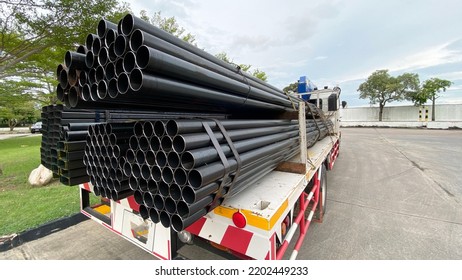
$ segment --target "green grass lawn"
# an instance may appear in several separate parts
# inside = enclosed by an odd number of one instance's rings
[[[0,140],[0,178],[0,236],[20,232],[47,222],[63,217],[68,216],[79,211],[79,191],[77,186],[71,187],[63,185],[55,180],[47,186],[43,187],[33,187],[29,185],[28,180],[30,172],[40,164],[40,146],[41,136],[35,136],[33,137],[17,137],[4,140]]]

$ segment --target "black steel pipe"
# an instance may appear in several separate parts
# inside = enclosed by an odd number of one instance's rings
[[[99,52],[98,55],[98,62],[100,66],[106,66],[109,61],[109,53],[107,48],[106,47],[102,47]]]
[[[175,98],[179,100],[188,99],[198,101],[202,104],[206,104],[210,106],[217,106],[225,111],[233,111],[247,109],[282,112],[288,109],[282,106],[234,95],[221,91],[208,88],[201,86],[162,77],[142,72],[140,69],[134,69],[129,76],[129,85],[132,90],[136,92],[141,92],[154,98]]]
[[[96,57],[98,55],[101,48],[101,42],[100,38],[96,37],[98,38],[94,38],[93,41],[91,50]]]
[[[143,196],[143,202],[145,206],[150,208],[153,207],[154,207],[154,199],[153,195],[149,192],[145,192]]]
[[[114,63],[110,62],[106,64],[105,68],[106,80],[109,81],[115,78],[116,78],[115,70],[115,66]]]
[[[115,40],[118,35],[116,30],[110,29],[108,29],[106,34],[104,38],[104,42],[106,47],[107,47],[109,51],[111,44],[114,44]]]
[[[179,154],[173,151],[172,151],[168,153],[167,158],[167,162],[170,167],[174,169],[178,168],[180,165],[180,158]]]
[[[160,214],[160,221],[162,225],[166,228],[170,227],[171,223],[171,216],[165,211],[161,211]]]
[[[143,206],[143,192],[139,191],[141,190],[135,189],[134,192],[134,198],[135,202],[141,206],[142,204]]]
[[[159,182],[158,183],[158,190],[159,194],[163,196],[163,197],[167,197],[169,194],[169,184],[168,184],[163,181]]]
[[[64,150],[67,151],[75,151],[85,149],[86,145],[86,141],[82,140],[80,141],[72,141],[68,142],[64,141],[59,141],[57,145],[58,149]]]
[[[202,186],[206,185],[222,178],[225,174],[225,170],[223,164],[220,162],[216,162],[191,170],[189,173],[189,177],[188,181],[191,186],[196,189]],[[294,137],[294,138],[286,140],[270,145],[260,148],[244,153],[240,154],[240,158],[243,166],[244,166],[259,158],[273,154],[276,152],[289,146],[295,142],[298,141],[298,137]],[[237,163],[234,158],[228,158],[229,168],[229,172],[233,172],[236,171]]]
[[[183,218],[184,218],[188,217],[195,213],[211,204],[213,200],[213,197],[214,196],[210,195],[205,197],[192,204],[188,204],[184,201],[180,200],[177,204],[177,211],[179,216]]]
[[[200,218],[206,215],[207,213],[206,209],[202,209],[197,212],[186,218],[184,218],[177,214],[172,215],[171,220],[171,225],[173,230],[177,232],[179,232],[185,229],[196,221]]]
[[[181,199],[182,197],[182,190],[179,185],[175,184],[171,184],[169,188],[169,195],[173,200],[177,201]],[[176,207],[175,205],[175,209],[176,211]]]
[[[218,190],[219,188],[219,184],[217,183],[211,183],[207,185],[198,189],[194,189],[194,188],[188,185],[183,187],[182,190],[181,197],[186,203],[191,204],[196,202],[204,197],[212,194]]]
[[[274,87],[242,71],[236,66],[227,63],[207,53],[202,52],[212,58],[212,61],[202,56],[178,46],[174,43],[169,42],[163,38],[154,36],[142,30],[138,29],[139,30],[134,30],[130,36],[130,40],[129,44],[131,50],[136,51],[143,45],[146,45],[150,47],[181,59],[205,68],[241,82],[248,84],[253,87],[272,93],[272,94],[282,98],[287,98],[281,90]],[[295,97],[294,96],[295,102],[302,101]],[[298,103],[294,106],[298,107]]]
[[[139,179],[135,177],[130,175],[129,177],[128,175],[129,179],[129,185],[132,190],[138,190],[142,191],[139,188]]]
[[[164,207],[166,212],[170,214],[170,215],[175,214],[176,210],[176,203],[174,199],[171,197],[169,196],[165,198],[165,203],[164,201],[165,206]]]
[[[67,51],[65,55],[65,66],[69,69],[73,68],[76,69],[86,69],[85,56],[86,58],[85,54],[75,52],[71,51]]]
[[[161,169],[159,166],[156,165],[151,167],[151,179],[158,183],[159,185],[162,180]]]
[[[76,68],[69,68],[67,73],[68,75],[68,82],[70,86],[78,86],[78,82],[79,76],[81,71],[80,70],[76,70]]]
[[[164,199],[162,195],[160,194],[155,194],[154,197],[154,208],[159,211],[163,210],[164,208]]]
[[[165,153],[161,150],[156,153],[156,163],[158,167],[163,168],[167,165],[167,157]]]
[[[68,93],[65,92],[65,89],[61,86],[62,85],[58,83],[56,88],[57,98],[59,101],[63,102],[64,100],[64,95]]]
[[[149,211],[147,207],[145,205],[141,204],[139,207],[139,212],[140,216],[144,219],[148,219],[149,217]]]
[[[86,38],[86,47],[88,51],[91,51],[93,43],[93,41],[97,38],[99,37],[95,34],[88,34]]]
[[[150,179],[146,182],[148,183],[147,187],[149,192],[152,194],[156,194],[158,191],[158,186],[156,182],[154,180]]]
[[[150,148],[150,141],[147,137],[143,135],[138,138],[139,147],[141,151],[145,152],[149,150]]]
[[[65,89],[69,86],[68,79],[68,72],[67,68],[63,68],[60,73],[59,78],[58,80],[62,88]]]
[[[120,34],[120,35],[117,36],[114,43],[114,51],[117,56],[121,58],[126,52],[128,45],[128,39],[127,37]]]
[[[93,52],[94,51],[89,50],[86,54],[85,63],[86,67],[90,69],[89,71],[91,71],[91,69],[95,67],[95,63],[97,58]],[[91,84],[93,82],[94,82],[93,80],[89,80]]]
[[[142,151],[141,149],[136,151],[136,162],[140,165],[144,164],[145,162],[145,155],[144,151]]]
[[[161,138],[161,149],[166,153],[170,152],[172,150],[173,146],[173,142],[171,138],[169,136],[165,135]]]
[[[151,176],[151,170],[149,165],[143,164],[141,168],[141,177],[146,180],[149,180]]]
[[[111,193],[111,199],[115,201],[122,200],[120,199],[128,198],[128,197],[133,195],[133,191],[131,190],[126,190],[120,191],[112,190]]]
[[[177,184],[181,186],[185,185],[188,181],[188,174],[186,170],[182,168],[177,168],[174,172],[174,182]]]
[[[132,170],[131,174],[134,178],[139,179],[141,178],[141,169],[139,164],[132,164]]]
[[[74,141],[85,140],[88,133],[87,131],[66,131],[65,133],[65,137],[64,137],[66,141]]]
[[[128,73],[130,72],[137,67],[136,60],[136,56],[134,52],[130,51],[130,52],[125,53],[123,59],[123,65],[124,71]]]
[[[173,148],[176,152],[181,153],[188,150],[204,147],[213,145],[207,133],[203,132],[201,133],[182,134],[174,137],[173,142]],[[299,126],[291,125],[289,126],[284,126],[256,128],[229,130],[227,132],[229,136],[232,141],[236,141],[259,137],[298,129]],[[215,132],[214,135],[218,142],[223,143],[225,139],[222,133],[218,132]]]
[[[153,122],[147,121],[143,123],[143,135],[148,138],[152,138],[150,137],[154,136],[154,126]]]
[[[85,71],[81,71],[79,76],[79,80],[78,84],[81,88],[82,87],[87,84],[87,72]]]
[[[95,79],[96,77],[96,83],[100,83],[99,82],[104,80],[105,78],[105,71],[103,66],[102,65],[98,65],[96,68]]]
[[[145,155],[145,160],[147,164],[147,165],[152,166],[156,164],[155,159],[156,157],[154,151],[150,150],[148,150]]]
[[[149,211],[149,216],[152,222],[157,223],[161,222],[160,221],[160,219],[159,212],[154,208],[150,208]]]
[[[207,163],[216,161],[220,159],[219,155],[216,149],[212,147],[207,147],[184,152],[181,158],[181,163],[182,167],[189,170],[203,165]],[[280,141],[294,137],[298,135],[299,131],[293,131],[248,139],[234,142],[233,144],[235,148],[238,153],[243,153],[255,149]],[[229,157],[233,155],[231,148],[227,145],[221,145],[220,147],[225,156]]]
[[[105,37],[108,31],[108,30],[112,30],[117,31],[117,25],[105,19],[101,19],[98,24],[97,27],[97,33],[100,38],[101,38]]]
[[[172,184],[174,179],[174,173],[173,169],[167,166],[166,166],[162,168],[162,180],[167,184]],[[168,192],[165,194],[168,195]]]
[[[159,51],[144,45],[136,51],[136,57],[132,54],[127,53],[124,59],[124,65],[127,57],[127,65],[131,66],[130,70],[125,68],[126,71],[131,71],[137,65],[142,69],[153,72],[202,85],[211,87],[222,90],[236,93],[243,96],[268,102],[281,105],[288,107],[292,107],[292,102],[290,102],[286,96],[279,97],[258,88],[254,88],[248,85],[248,83],[240,82],[207,69],[165,53]]]

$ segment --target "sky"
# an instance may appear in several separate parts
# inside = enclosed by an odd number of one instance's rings
[[[285,0],[235,0],[231,1],[205,0],[135,0],[129,2],[136,15],[142,10],[146,10],[150,15],[159,10],[164,17],[174,16],[179,25],[195,36],[197,46],[212,54],[225,52],[234,62],[253,65],[251,69],[258,68],[267,74],[269,83],[281,89],[298,80],[300,76],[307,76],[318,88],[338,86],[342,89],[341,100],[347,101],[349,107],[369,106],[369,99],[359,99],[358,87],[374,71],[387,68],[392,76],[396,76],[405,72],[418,73],[421,81],[434,77],[450,80],[453,84],[448,91],[443,93],[436,103],[462,103],[462,0],[442,0],[438,1],[422,0]],[[412,103],[406,102],[394,102],[387,105],[407,105]]]

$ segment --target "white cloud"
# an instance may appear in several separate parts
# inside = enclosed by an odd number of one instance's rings
[[[459,40],[453,40],[448,42],[438,45],[432,47],[418,52],[414,54],[410,54],[402,59],[398,59],[388,65],[390,66],[386,67],[392,71],[410,71],[430,67],[449,63],[460,62],[462,61],[462,50],[454,50],[448,47],[453,43]]]
[[[316,60],[324,60],[328,58],[327,56],[317,56],[313,59]]]

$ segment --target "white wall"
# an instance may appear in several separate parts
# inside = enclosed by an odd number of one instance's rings
[[[412,106],[385,106],[384,109],[382,122],[378,122],[379,118],[378,119],[379,107],[361,107],[340,109],[341,126],[389,126],[394,127],[398,126],[403,127],[420,127],[420,126],[436,128],[462,127],[462,104],[437,104],[435,108],[435,122],[431,123],[432,114],[431,106],[424,106],[420,107]],[[429,112],[426,114],[426,109]]]

